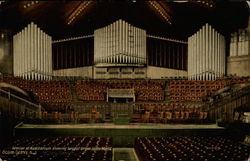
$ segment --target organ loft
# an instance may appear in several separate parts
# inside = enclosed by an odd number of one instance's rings
[[[243,161],[250,160],[250,5],[249,1],[199,0],[195,1],[183,0],[125,0],[121,1],[113,0],[95,1],[91,0],[77,1],[20,1],[0,0],[0,161],[128,161]]]

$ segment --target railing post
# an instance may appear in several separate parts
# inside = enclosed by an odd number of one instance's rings
[[[38,118],[41,119],[42,118],[41,113],[42,115],[41,108],[41,104],[39,104],[38,107]]]
[[[8,100],[10,100],[11,96],[11,94],[9,90],[8,92]]]

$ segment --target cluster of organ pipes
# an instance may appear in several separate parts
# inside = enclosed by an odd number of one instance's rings
[[[112,24],[94,31],[94,63],[96,64],[100,63],[117,64],[146,64],[146,31],[133,26],[124,21],[120,19]]]
[[[21,31],[15,35],[13,37],[13,51],[14,67],[13,65],[14,76],[21,77],[25,79],[38,80],[52,79],[52,38],[41,30],[41,29],[37,27],[37,25],[32,22],[30,24]]]
[[[222,77],[225,73],[225,61],[226,56],[225,52],[225,40],[224,36],[220,34],[208,24],[206,24],[196,33],[192,36],[188,38],[188,78],[191,80],[214,80],[218,77]]]
[[[240,56],[249,55],[250,53],[250,33],[249,31],[244,29],[240,29],[239,31],[231,34],[230,51],[230,56]]]

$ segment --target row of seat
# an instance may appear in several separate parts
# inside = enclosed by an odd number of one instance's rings
[[[137,138],[135,141],[135,150],[140,160],[147,161],[184,161],[188,160],[193,161],[241,161],[248,160],[250,152],[250,147],[239,143],[238,141],[230,138],[220,137],[210,137],[194,136],[192,137],[173,137],[145,138]]]
[[[102,148],[108,148],[112,147],[112,139],[108,137],[88,137],[72,136],[68,136],[48,137],[44,137],[40,136],[38,137],[21,137],[13,141],[12,147],[80,147],[80,148],[84,147],[97,148],[97,147]]]
[[[4,77],[3,81],[10,84],[14,85],[18,87],[26,90],[32,92],[37,100],[37,101],[42,102],[70,102],[72,101],[71,90],[68,82],[67,81],[57,80],[48,80],[38,81],[30,80],[26,80],[16,77]]]
[[[189,105],[174,103],[170,103],[166,104],[143,104],[139,105],[139,110],[138,108],[137,114],[133,115],[134,119],[140,122],[144,122],[145,123],[149,122],[158,123],[203,123],[207,118],[207,112],[201,111],[200,108],[199,108],[194,105]]]
[[[172,102],[201,102],[205,97],[209,95],[213,95],[217,90],[224,88],[227,86],[234,84],[246,83],[250,79],[246,78],[234,78],[230,79],[220,79],[213,81],[205,81],[185,80],[179,80],[169,81],[168,85],[169,87],[169,101]]]
[[[93,137],[71,136],[57,136],[53,137],[39,136],[34,136],[30,137],[26,136],[24,137],[20,137],[16,138],[7,146],[1,151],[0,157],[2,160],[15,161],[46,161],[44,160],[53,161],[112,161],[112,139],[108,137]]]
[[[48,151],[32,151],[28,150],[30,151],[14,151],[18,154],[8,154],[0,155],[2,160],[11,161],[112,161],[112,151],[110,150],[66,150]]]

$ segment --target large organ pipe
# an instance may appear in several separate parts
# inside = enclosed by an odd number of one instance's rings
[[[31,41],[31,24],[29,24],[27,30],[27,43],[28,41],[27,46],[27,58],[25,59],[26,63],[25,62],[26,66],[25,72],[26,78],[27,79],[31,79],[31,72],[30,74],[31,68],[30,69],[31,65],[31,43],[30,45]]]
[[[18,35],[14,35],[13,38],[13,61],[14,65],[16,62],[16,58],[14,54],[18,53],[16,51],[16,36]],[[13,66],[13,75],[16,76],[16,66]]]
[[[190,75],[190,78],[192,81],[193,77],[193,64],[191,63],[193,60],[193,36],[191,36],[190,39],[190,51],[188,55],[189,55],[190,59],[190,64],[189,62],[190,69],[190,73],[189,71]]]
[[[206,24],[205,27],[205,35],[206,33],[205,39],[206,43],[205,44],[205,53],[204,57],[206,58],[205,65],[205,70],[202,72],[205,72],[205,80],[208,80],[208,71],[207,73],[208,67],[208,61],[207,63],[208,58],[208,54],[209,50],[207,49],[211,48],[207,45],[209,45],[208,42],[208,34],[209,36],[208,29],[208,24]]]
[[[36,25],[34,25],[34,54],[33,52],[34,56],[34,70],[37,71],[38,67],[38,29]],[[37,79],[38,76],[36,71],[34,74],[34,79]]]
[[[209,32],[208,37],[208,61],[207,59],[208,69],[207,67],[208,71],[208,80],[211,80],[212,75],[211,74],[211,67],[212,63],[211,62],[212,53],[213,47],[212,49],[212,44],[211,40],[212,36],[213,35],[211,26],[208,26],[208,34]]]
[[[34,65],[35,61],[34,59],[35,55],[34,57],[35,53],[35,48],[34,50],[35,46],[35,36],[34,27],[35,27],[33,22],[32,21],[30,28],[31,26],[30,33],[31,33],[30,38],[30,42],[31,44],[30,49],[31,61],[30,72],[32,81],[34,78],[34,74],[33,70],[35,69],[35,63]]]
[[[22,78],[25,78],[25,73],[23,72],[27,69],[26,68],[27,63],[25,62],[25,58],[27,58],[27,47],[28,43],[24,43],[27,42],[27,28],[26,26],[23,32],[22,31],[21,40],[22,38],[21,42],[22,40],[21,45],[21,57],[20,57],[22,61],[20,63],[22,64],[20,65],[22,70],[21,71]]]
[[[212,29],[212,37],[211,41],[212,45],[211,50],[212,55],[211,60],[211,72],[215,69],[215,49],[216,51],[215,46],[215,32],[213,28]],[[215,77],[214,73],[211,73],[212,75],[212,80],[216,79],[215,78]]]
[[[191,52],[190,47],[191,49],[190,40],[192,38],[188,37],[188,45],[189,43],[188,48],[188,58],[187,63],[189,64],[191,56],[190,55]],[[188,75],[188,79],[192,79],[190,77],[191,71],[190,69],[190,65],[188,65],[188,72],[189,70]]]
[[[197,52],[197,48],[195,47],[197,47],[196,42],[197,44],[196,38],[197,40],[197,35],[196,33],[193,37],[193,59],[195,62],[197,57],[196,56]],[[194,64],[193,67],[193,73],[196,73],[197,71],[197,64]]]
[[[216,33],[215,36],[215,76],[218,77],[218,33]]]
[[[198,31],[197,35],[198,33],[197,38],[198,38],[197,41],[197,54],[198,52],[197,57],[197,73],[199,73],[198,78],[199,81],[201,78],[201,74],[200,76],[201,70],[201,64],[202,66],[201,61],[201,54],[199,54],[201,51],[201,39],[200,41],[201,37],[201,31]]]

